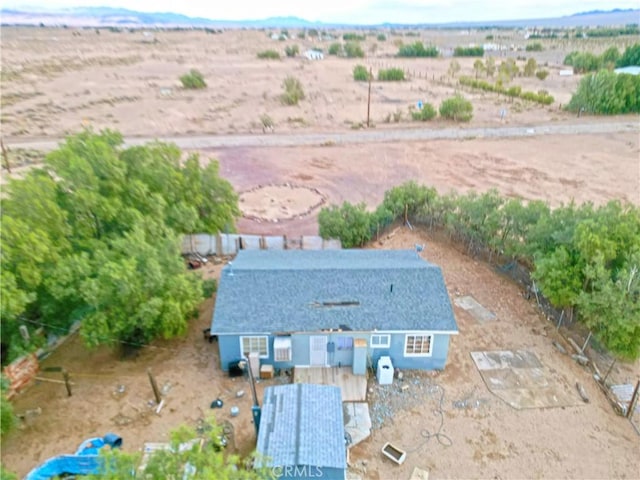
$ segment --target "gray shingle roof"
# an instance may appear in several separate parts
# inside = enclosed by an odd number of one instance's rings
[[[234,261],[222,270],[211,329],[212,334],[292,332],[336,329],[343,325],[358,331],[388,330],[397,331],[411,330],[458,331],[440,268],[423,260],[412,250],[334,250],[302,251],[244,250],[239,252]]]
[[[343,413],[340,388],[336,386],[301,384],[290,384],[265,388],[257,446],[257,450],[261,456],[266,457],[265,464],[275,466],[287,466],[304,465],[346,469],[346,460]]]

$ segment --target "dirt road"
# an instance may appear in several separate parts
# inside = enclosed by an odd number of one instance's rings
[[[545,124],[525,126],[463,128],[459,127],[396,129],[381,129],[345,132],[293,134],[241,135],[215,135],[144,137],[126,137],[125,142],[126,146],[140,145],[155,140],[160,140],[172,143],[183,149],[197,149],[231,147],[283,147],[331,144],[359,144],[377,142],[436,140],[447,139],[504,138],[525,137],[551,135],[572,135],[629,132],[638,131],[640,126],[635,118],[630,117],[627,121],[595,122],[588,120],[584,122],[577,121],[569,124]],[[47,151],[55,148],[61,140],[42,139],[22,140],[8,138],[4,141],[9,148],[31,149]]]

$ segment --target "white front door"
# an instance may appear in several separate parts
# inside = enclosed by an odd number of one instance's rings
[[[327,350],[327,336],[310,336],[310,366],[326,366]]]

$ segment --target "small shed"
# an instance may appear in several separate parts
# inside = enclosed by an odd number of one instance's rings
[[[315,478],[326,480],[345,480],[347,467],[344,421],[340,387],[297,383],[285,385],[272,386],[265,389],[257,444],[260,466],[267,467],[280,479],[293,480]]]

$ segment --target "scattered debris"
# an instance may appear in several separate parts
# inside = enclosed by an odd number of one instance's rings
[[[567,352],[565,348],[558,342],[557,341],[553,341],[552,343],[555,348],[561,353],[565,355],[567,354]]]
[[[382,453],[387,457],[400,466],[406,459],[406,452],[398,447],[389,442],[386,442],[382,449]]]
[[[159,415],[161,411],[165,404],[165,399],[162,399],[160,403],[157,407],[155,411],[156,414]]]
[[[415,467],[413,471],[409,480],[428,480],[429,478],[429,471],[421,468]]]
[[[234,406],[232,408],[231,406],[230,413],[232,417],[234,417],[238,416],[240,411],[239,408],[240,407]]]
[[[589,403],[589,399],[583,386],[578,382],[576,382],[576,388],[578,391],[580,396],[585,403]]]
[[[215,408],[222,408],[224,404],[224,402],[219,398],[218,398],[211,403],[210,408],[214,409]]]
[[[244,390],[240,390],[236,392],[236,398],[240,398],[244,396],[245,393]]]
[[[587,366],[589,362],[589,360],[587,356],[574,354],[570,356],[573,358],[571,359],[573,359],[578,363],[583,366]]]

